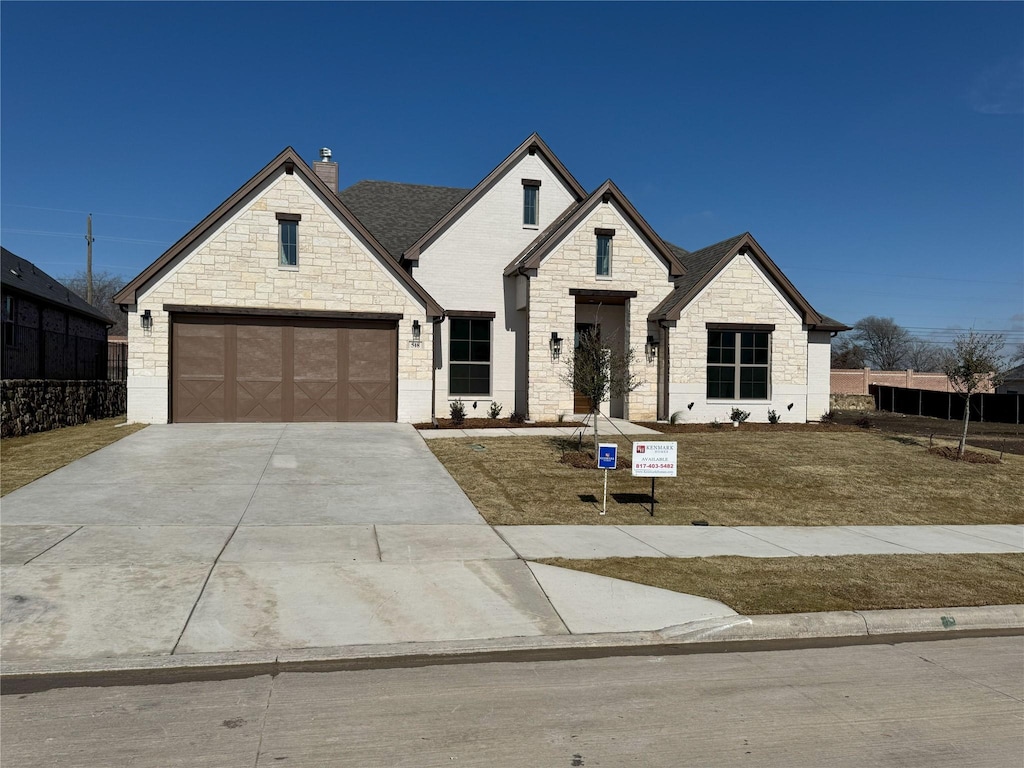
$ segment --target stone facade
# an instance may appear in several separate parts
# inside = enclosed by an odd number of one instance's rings
[[[128,419],[132,421],[163,423],[168,419],[169,334],[170,318],[163,305],[182,305],[347,312],[399,313],[398,408],[398,421],[430,420],[432,325],[426,317],[424,307],[332,210],[316,191],[297,175],[282,171],[268,181],[235,213],[141,293],[129,319]],[[276,213],[299,214],[297,267],[279,266],[279,228]],[[138,316],[148,308],[153,318],[152,329],[143,330]],[[421,324],[421,344],[412,345],[412,320]]]
[[[4,438],[42,432],[61,427],[79,425],[91,420],[117,416],[126,413],[126,388],[124,382],[108,381],[6,380],[0,381],[0,435]]]
[[[644,381],[641,387],[627,396],[617,416],[638,420],[653,420],[657,417],[658,364],[656,359],[648,360],[644,349],[648,332],[648,315],[671,290],[668,267],[629,222],[627,217],[614,201],[601,202],[546,256],[529,284],[529,384],[530,416],[534,419],[555,419],[560,414],[573,414],[573,390],[564,380],[576,322],[591,322],[594,305],[577,304],[577,298],[569,293],[571,288],[638,292],[625,304],[621,339],[612,340],[634,350],[634,372]],[[611,276],[596,276],[596,229],[615,229],[612,245]],[[564,358],[553,360],[549,345],[551,332],[557,332],[563,340]],[[603,327],[602,338],[609,338]]]
[[[805,422],[808,418],[808,334],[799,312],[751,256],[740,254],[683,310],[676,326],[669,330],[670,347],[669,374],[669,414],[678,414],[678,419],[684,422],[728,421],[731,410],[736,407],[750,412],[752,421],[767,422],[769,409],[773,409],[787,421]],[[707,398],[707,323],[758,324],[775,324],[770,342],[769,395],[768,400],[711,400]],[[826,380],[823,398],[815,398],[815,410],[828,407]]]

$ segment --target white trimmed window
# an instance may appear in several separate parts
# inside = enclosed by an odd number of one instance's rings
[[[708,324],[707,380],[707,397],[711,399],[768,400],[770,396],[770,374],[771,336],[774,326],[760,326],[740,327],[723,324]]]

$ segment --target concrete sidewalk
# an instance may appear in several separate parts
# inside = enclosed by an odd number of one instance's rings
[[[895,554],[1008,553],[1024,552],[1024,525],[900,526],[822,526],[818,527],[760,526],[723,527],[719,526],[607,525],[582,526],[535,525],[531,526],[495,526],[496,530],[520,558],[528,560],[551,558],[584,559],[618,557],[666,557],[683,558],[731,555],[764,558],[800,556]]]

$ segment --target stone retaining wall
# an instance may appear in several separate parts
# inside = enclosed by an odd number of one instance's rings
[[[832,394],[830,397],[830,408],[836,410],[875,411],[875,401],[873,395]]]
[[[54,380],[3,380],[0,384],[0,436],[7,437],[24,435],[84,423],[90,420],[116,416],[126,413],[126,383],[121,381],[87,380],[58,381]]]

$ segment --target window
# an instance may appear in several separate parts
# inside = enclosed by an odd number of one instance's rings
[[[13,296],[8,295],[3,298],[3,314],[2,319],[4,344],[12,347],[15,343],[15,300]]]
[[[603,234],[599,232],[597,238],[596,276],[611,276],[612,236],[607,234]]]
[[[533,227],[538,226],[539,218],[539,190],[541,182],[537,180],[523,179],[523,225]]]
[[[279,266],[292,267],[297,266],[297,252],[298,248],[297,231],[298,223],[302,217],[297,214],[277,213],[276,215],[279,225]]]
[[[452,395],[486,396],[490,393],[491,345],[491,319],[484,319],[451,317],[450,340],[449,390]]]
[[[755,399],[766,400],[769,396],[769,369],[770,331],[753,330],[708,330],[707,397],[715,399]]]

